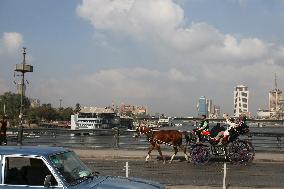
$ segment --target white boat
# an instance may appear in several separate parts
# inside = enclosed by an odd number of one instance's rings
[[[108,108],[88,107],[83,107],[77,114],[71,115],[71,129],[74,130],[81,129],[85,129],[112,128],[118,125],[119,123],[119,119],[116,115],[116,114],[113,110]]]

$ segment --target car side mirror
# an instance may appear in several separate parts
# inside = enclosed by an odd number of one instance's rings
[[[48,187],[47,188],[51,186],[51,175],[46,175],[44,182],[44,187]]]

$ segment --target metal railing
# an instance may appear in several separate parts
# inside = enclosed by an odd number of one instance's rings
[[[54,128],[38,128],[36,129],[24,128],[23,133],[23,145],[36,145],[57,146],[70,147],[74,148],[97,149],[111,148],[118,149],[133,149],[131,150],[147,149],[149,145],[147,139],[143,136],[137,139],[133,138],[134,131],[130,131],[125,129],[120,129],[116,128],[112,129],[103,129],[81,130],[58,129]],[[248,133],[250,134],[240,137],[251,141],[257,151],[284,151],[284,133],[273,133],[253,132]],[[7,134],[8,141],[8,145],[17,145],[17,129],[9,128]],[[170,149],[172,147],[164,147]]]

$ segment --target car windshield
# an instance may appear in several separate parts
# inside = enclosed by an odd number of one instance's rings
[[[49,158],[55,167],[62,176],[67,183],[71,185],[73,185],[86,179],[94,176],[92,171],[82,162],[74,152],[65,152],[63,153],[51,155]]]

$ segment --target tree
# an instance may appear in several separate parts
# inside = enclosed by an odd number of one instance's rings
[[[39,110],[39,117],[42,119],[40,120],[48,121],[52,121],[57,120],[58,116],[58,115],[55,109],[53,108],[52,107],[50,103],[48,104],[42,104],[42,106],[40,106],[38,112]]]
[[[7,92],[0,96],[0,114],[3,115],[4,115],[4,108],[1,107],[4,107],[4,103],[5,105],[5,113],[9,118],[11,120],[18,120],[20,112],[21,102],[21,95],[9,92]],[[23,114],[26,115],[27,111],[28,110],[30,106],[30,102],[28,98],[24,97],[23,98]]]
[[[76,103],[74,112],[77,113],[81,110],[81,105],[78,103]]]
[[[72,116],[74,112],[72,108],[70,107],[66,107],[68,108],[63,108],[59,109],[58,114],[59,114],[58,119],[58,120],[63,121],[70,121],[71,117],[71,114]]]

